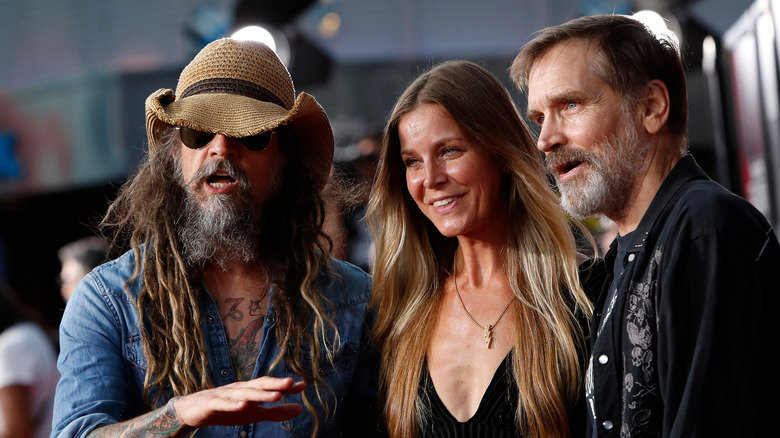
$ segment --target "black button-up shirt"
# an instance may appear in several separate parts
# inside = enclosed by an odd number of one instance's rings
[[[777,346],[777,330],[771,321],[777,315],[776,298],[780,268],[780,246],[774,232],[762,214],[742,198],[732,194],[710,180],[689,155],[679,160],[660,188],[636,230],[624,237],[625,251],[619,251],[615,241],[604,259],[609,273],[595,305],[596,312],[591,327],[592,351],[586,378],[589,437],[753,437],[770,429],[773,402],[777,397],[777,377],[767,353]],[[615,277],[615,266],[624,270]]]

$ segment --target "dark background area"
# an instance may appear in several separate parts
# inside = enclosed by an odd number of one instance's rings
[[[780,39],[762,33],[758,23],[769,17],[776,29],[780,12],[780,1],[714,0],[685,1],[665,0],[610,1],[588,0],[492,0],[480,2],[465,0],[308,0],[291,2],[232,0],[194,1],[170,0],[126,2],[35,0],[23,2],[0,0],[0,282],[12,285],[56,329],[64,304],[58,293],[58,249],[66,243],[91,234],[118,189],[144,154],[146,141],[143,108],[145,97],[158,88],[175,88],[178,72],[202,46],[240,24],[267,21],[279,26],[289,38],[294,55],[290,68],[297,90],[312,94],[325,107],[335,130],[337,161],[350,161],[360,136],[382,127],[394,101],[412,78],[441,59],[470,59],[482,63],[507,86],[522,111],[526,102],[508,78],[508,69],[518,50],[538,29],[582,15],[654,9],[666,17],[683,35],[683,50],[688,66],[691,151],[698,162],[719,183],[754,202],[776,226],[780,223],[780,141],[778,131],[777,55]],[[712,71],[705,63],[704,42],[709,38],[716,44]],[[335,33],[326,33],[322,25],[336,15],[341,23]],[[282,4],[293,9],[264,16],[264,11]]]

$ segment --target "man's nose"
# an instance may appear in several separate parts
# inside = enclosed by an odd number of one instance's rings
[[[212,140],[207,146],[209,156],[214,157],[234,157],[238,152],[238,148],[241,147],[236,140],[221,134],[216,134]]]
[[[560,122],[553,118],[549,118],[542,123],[538,139],[537,140],[537,148],[546,154],[551,152],[560,146],[566,144],[566,138],[563,132]]]

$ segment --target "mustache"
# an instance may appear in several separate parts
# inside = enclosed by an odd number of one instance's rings
[[[561,147],[547,154],[545,158],[546,167],[548,171],[555,173],[554,170],[559,166],[578,161],[583,162],[593,162],[595,154],[585,150],[575,148]]]
[[[241,189],[248,189],[250,186],[247,174],[244,171],[227,159],[218,159],[204,163],[187,182],[187,185],[190,186],[194,183],[199,182],[203,182],[211,176],[218,172],[226,174],[237,181]]]
[[[561,147],[547,154],[544,160],[547,172],[556,177],[560,168],[565,168],[569,163],[584,162],[590,163],[593,165],[598,165],[598,155],[590,151],[584,150],[577,148]]]

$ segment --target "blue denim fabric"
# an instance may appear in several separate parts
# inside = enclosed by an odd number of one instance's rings
[[[57,366],[62,376],[56,390],[52,437],[84,437],[97,426],[128,420],[148,411],[141,401],[146,363],[141,347],[138,317],[133,300],[139,292],[139,280],[129,286],[130,299],[124,289],[125,282],[131,277],[135,256],[129,251],[121,257],[97,268],[80,282],[68,303],[60,327],[61,350]],[[333,392],[327,392],[331,415],[326,418],[320,406],[320,436],[371,436],[376,430],[376,399],[378,383],[378,356],[370,340],[370,328],[374,320],[367,308],[370,297],[370,278],[361,270],[349,264],[334,259],[330,270],[344,280],[319,274],[316,287],[333,303],[332,316],[341,336],[341,345],[332,362],[325,357],[318,358],[324,379]],[[202,325],[209,362],[211,379],[217,387],[237,381],[230,359],[226,335],[214,301],[209,296],[202,304]],[[310,437],[314,421],[313,416],[305,407],[302,414],[286,423],[266,422],[237,427],[213,427],[199,429],[195,437]],[[274,332],[276,313],[270,308],[266,317],[254,376],[296,377],[283,362],[269,372],[268,367],[280,351]],[[301,402],[301,394],[287,397],[287,402]],[[307,391],[309,400],[317,400],[311,384]]]

